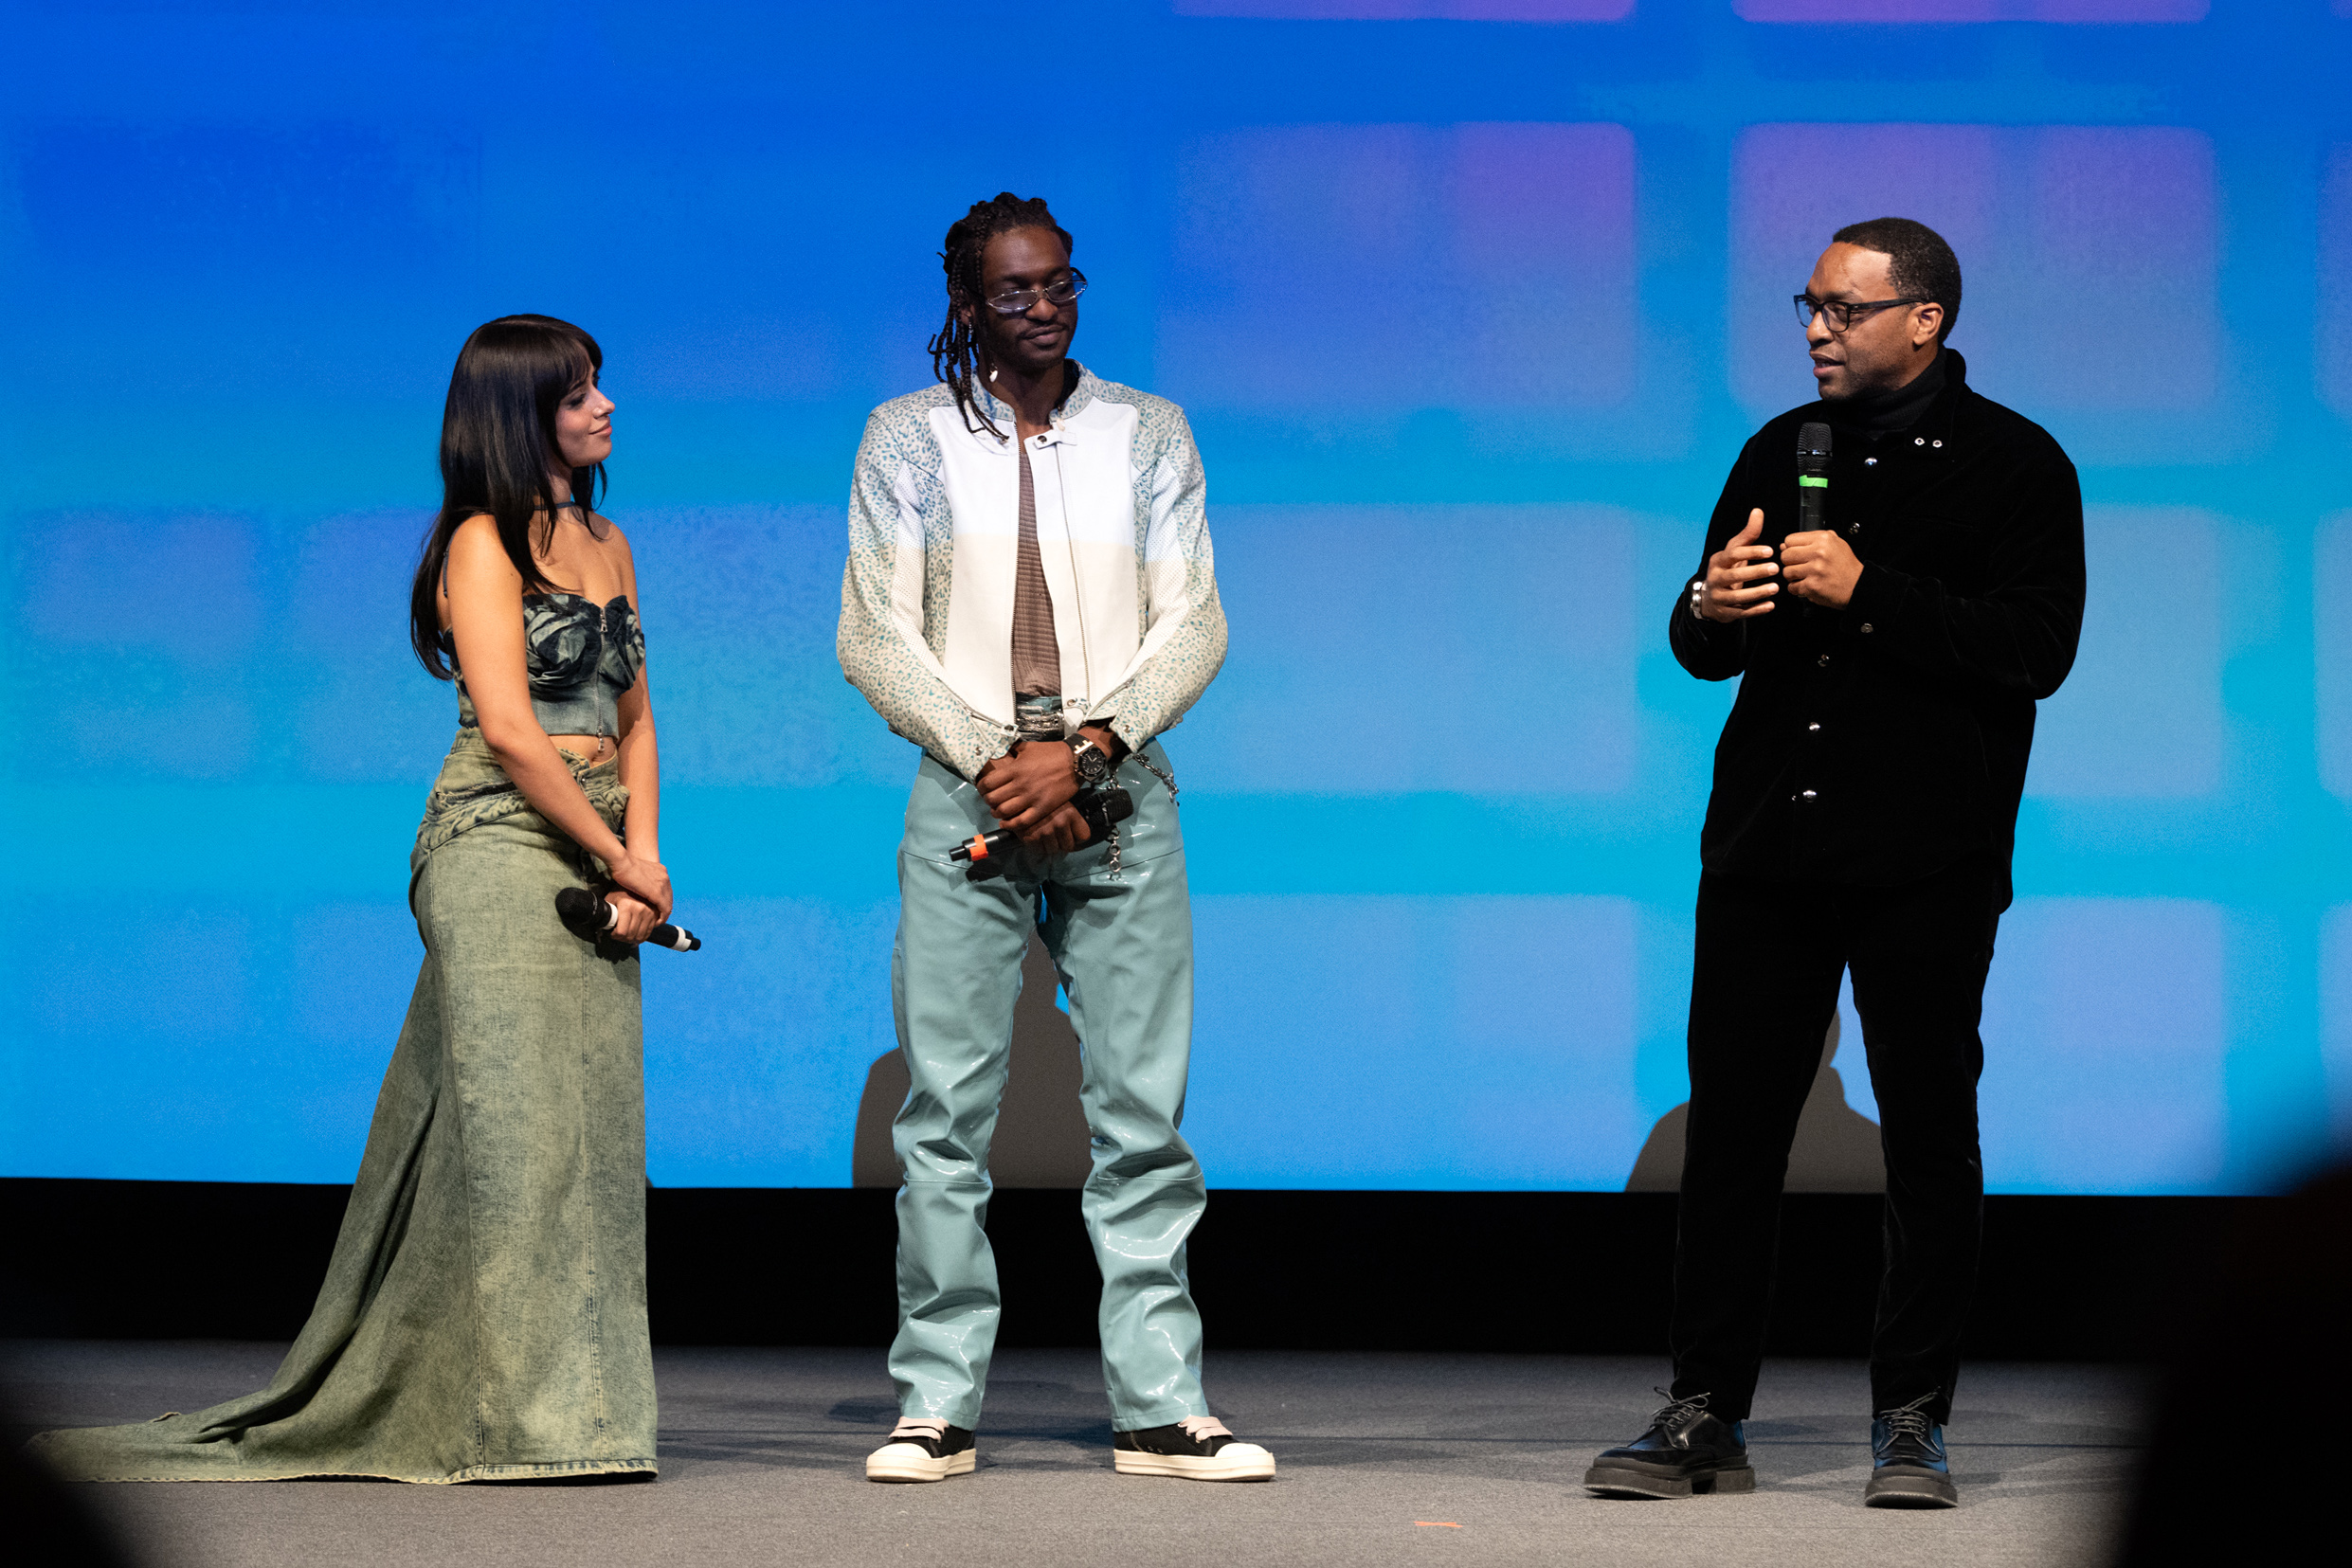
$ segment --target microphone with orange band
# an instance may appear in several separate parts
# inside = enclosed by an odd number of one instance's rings
[[[1133,801],[1127,791],[1114,783],[1108,782],[1075,795],[1071,802],[1087,823],[1091,834],[1081,848],[1109,839],[1114,824],[1133,815]],[[976,835],[950,850],[950,860],[968,865],[967,879],[977,881],[1003,874],[1020,840],[1011,829],[1002,827],[984,835]]]

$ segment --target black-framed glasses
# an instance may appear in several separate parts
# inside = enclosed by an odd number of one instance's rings
[[[1818,299],[1806,293],[1800,293],[1793,297],[1800,324],[1809,329],[1818,315],[1826,315],[1833,333],[1842,333],[1849,329],[1854,319],[1884,309],[1928,302],[1924,298],[1905,297],[1878,301],[1855,302]]]
[[[1064,278],[1040,289],[1014,291],[987,297],[987,304],[1000,315],[1010,315],[1024,314],[1034,308],[1040,299],[1057,306],[1070,304],[1085,291],[1088,282],[1082,272],[1073,267]]]

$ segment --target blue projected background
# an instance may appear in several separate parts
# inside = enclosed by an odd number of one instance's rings
[[[2230,1192],[2276,1181],[2352,1119],[2352,3],[2343,0],[1222,0],[1020,8],[283,4],[14,6],[0,15],[0,460],[4,460],[9,910],[57,935],[9,944],[0,1069],[0,1172],[49,1176],[348,1181],[420,955],[403,903],[407,850],[455,707],[404,648],[405,580],[431,505],[441,395],[463,333],[506,311],[556,313],[600,335],[620,413],[610,507],[636,541],[666,766],[664,849],[705,954],[645,961],[652,1178],[662,1184],[844,1184],[866,1070],[888,1048],[894,844],[913,758],[841,680],[831,654],[850,460],[868,406],[929,382],[941,232],[968,201],[1004,188],[1050,196],[1093,282],[1077,351],[1096,369],[1184,402],[1200,436],[1234,650],[1222,677],[1168,743],[1185,791],[1201,946],[1198,1048],[1188,1128],[1220,1185],[1616,1189],[1686,1084],[1680,1058],[1697,838],[1712,742],[1733,693],[1687,679],[1663,648],[1663,618],[1738,442],[1811,387],[1787,300],[1834,226],[1893,211],[1942,228],[1969,279],[1956,342],[1981,389],[2050,426],[2082,465],[2093,586],[2079,667],[2043,714],[1985,1020],[1987,1173],[2002,1191]],[[1852,1028],[1839,1065],[1855,1108],[1873,1111]]]

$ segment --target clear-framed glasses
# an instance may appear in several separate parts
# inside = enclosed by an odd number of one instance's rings
[[[1810,328],[1818,315],[1826,316],[1832,333],[1842,333],[1849,329],[1854,319],[1884,309],[1927,302],[1923,298],[1906,297],[1877,301],[1858,302],[1818,299],[1804,292],[1792,297],[1800,325]]]
[[[1010,315],[1024,314],[1034,308],[1040,299],[1058,307],[1073,302],[1086,290],[1087,280],[1082,272],[1073,267],[1064,278],[1038,290],[1024,290],[1009,292],[987,297],[987,305],[1000,315]]]

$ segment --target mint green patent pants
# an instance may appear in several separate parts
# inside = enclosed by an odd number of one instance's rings
[[[1040,929],[1066,992],[1082,1053],[1081,1096],[1094,1155],[1080,1207],[1104,1281],[1098,1319],[1105,1378],[1115,1430],[1135,1430],[1209,1414],[1198,1375],[1202,1327],[1186,1279],[1185,1244],[1206,1203],[1203,1169],[1178,1131],[1185,1095],[1192,1008],[1192,935],[1182,841],[1174,803],[1159,780],[1131,758],[1117,771],[1137,810],[1121,827],[1123,870],[1113,874],[1099,843],[1056,857],[1017,853],[1005,876],[973,883],[949,856],[951,847],[997,825],[972,784],[926,756],[912,793],[898,862],[903,910],[892,965],[896,1022],[912,1086],[893,1130],[904,1181],[897,1199],[899,1327],[889,1358],[902,1413],[976,1429],[1002,1308],[995,1264],[985,1231],[989,1145],[1006,1079],[1014,1010],[1030,933]],[[1167,763],[1155,745],[1146,754],[1164,770]]]

